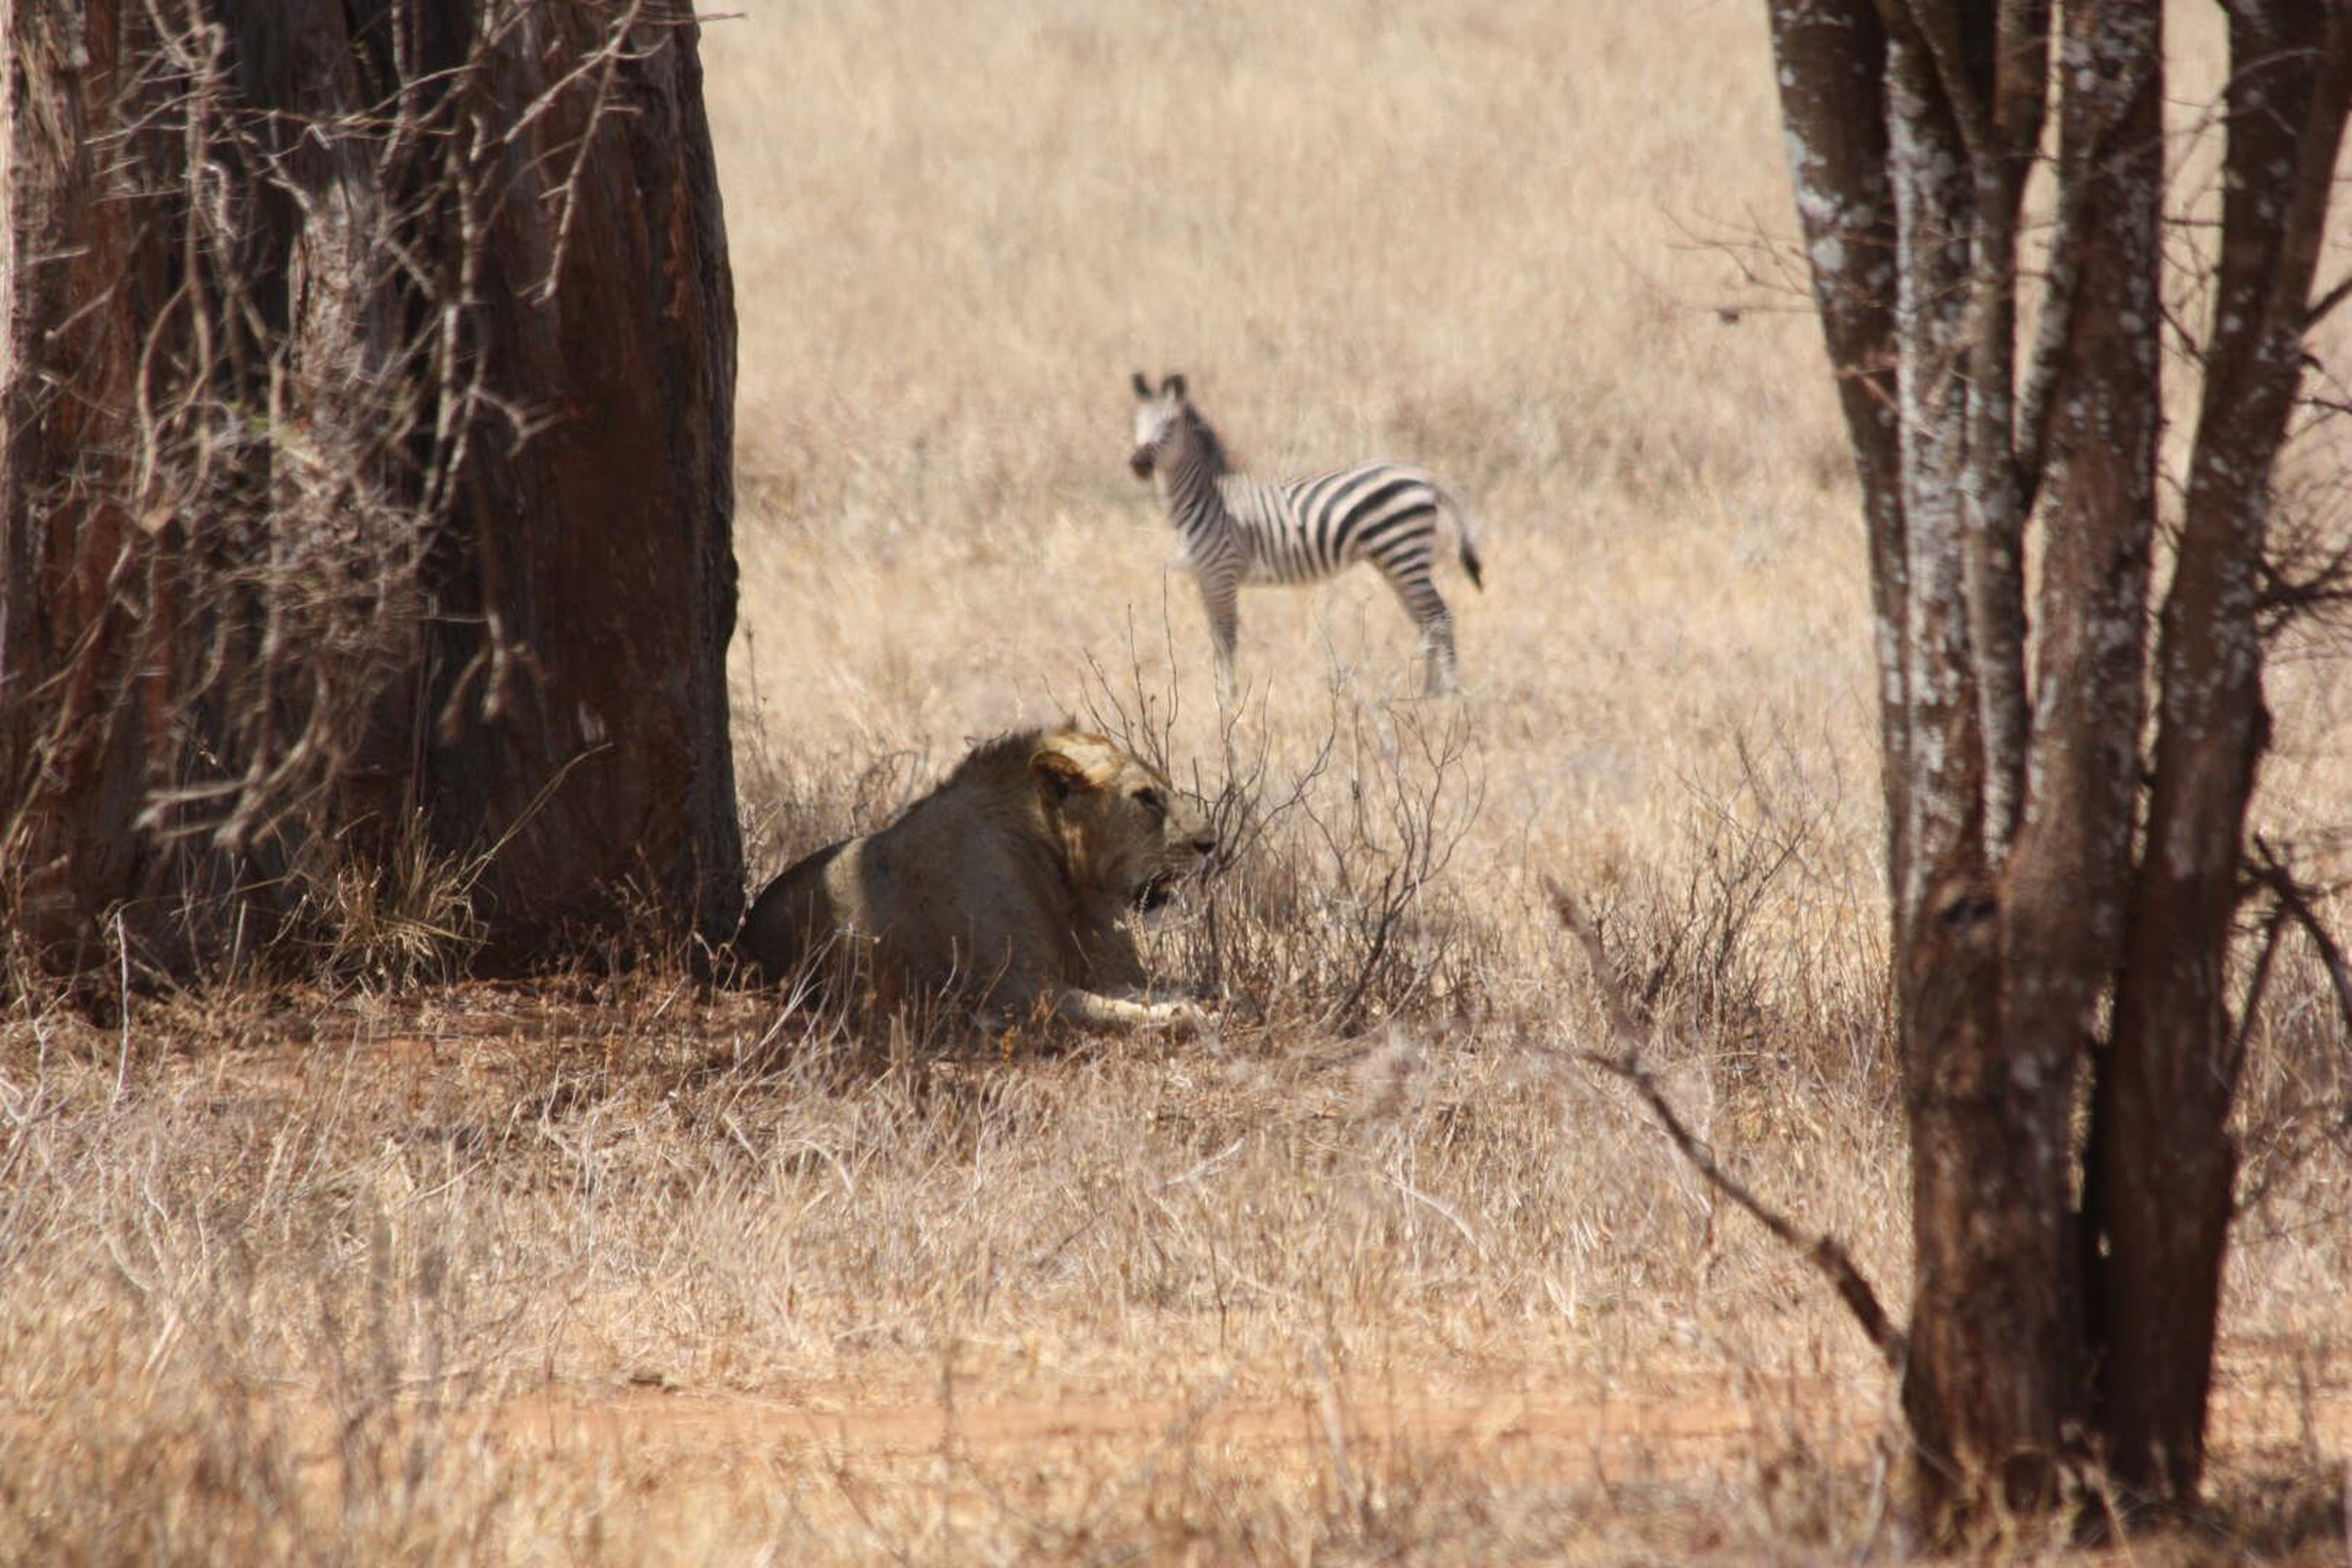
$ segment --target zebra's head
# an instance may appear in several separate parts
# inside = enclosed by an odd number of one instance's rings
[[[1136,371],[1130,382],[1138,401],[1134,444],[1129,464],[1139,479],[1150,479],[1157,470],[1171,467],[1183,445],[1192,444],[1220,473],[1225,469],[1223,449],[1215,434],[1188,399],[1183,374],[1171,372],[1156,389],[1144,373]]]

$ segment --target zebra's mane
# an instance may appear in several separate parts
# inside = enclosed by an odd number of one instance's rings
[[[1190,429],[1194,436],[1213,473],[1221,476],[1234,470],[1227,447],[1217,431],[1193,405],[1188,402],[1183,405],[1183,414]]]

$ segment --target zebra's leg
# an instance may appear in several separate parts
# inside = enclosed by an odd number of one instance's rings
[[[1234,699],[1237,689],[1234,670],[1234,660],[1237,639],[1237,580],[1232,572],[1198,573],[1197,579],[1213,637],[1220,692],[1229,703]]]
[[[1426,562],[1420,562],[1417,570],[1382,570],[1384,575],[1419,632],[1424,654],[1424,696],[1433,697],[1450,695],[1456,689],[1458,679],[1453,616],[1433,584]]]
[[[1423,626],[1423,634],[1425,648],[1424,694],[1433,697],[1452,695],[1458,687],[1458,673],[1452,616],[1440,602],[1434,617]]]

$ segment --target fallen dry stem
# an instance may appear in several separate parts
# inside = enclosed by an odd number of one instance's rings
[[[1763,1203],[1748,1187],[1724,1170],[1706,1143],[1691,1131],[1642,1058],[1654,1033],[1652,1023],[1636,1017],[1612,969],[1597,926],[1584,917],[1571,893],[1549,876],[1544,884],[1561,923],[1581,944],[1593,979],[1603,998],[1612,1034],[1621,1048],[1614,1054],[1582,1050],[1568,1053],[1576,1060],[1614,1075],[1631,1084],[1648,1105],[1682,1155],[1712,1188],[1728,1198],[1785,1246],[1807,1258],[1830,1284],[1887,1366],[1899,1371],[1906,1353],[1906,1336],[1886,1315],[1874,1289],[1841,1240],[1825,1232],[1808,1240],[1792,1220]]]

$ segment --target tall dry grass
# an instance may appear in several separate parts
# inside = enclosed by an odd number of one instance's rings
[[[677,965],[517,989],[421,989],[420,920],[350,907],[336,986],[26,1008],[0,1047],[0,1560],[1159,1561],[1789,1560],[1900,1554],[1886,1512],[1892,1389],[1818,1284],[1691,1178],[1630,1096],[1563,1060],[1604,1026],[1538,879],[1559,875],[1597,912],[1626,984],[1664,1019],[1657,1068],[1696,1128],[1769,1196],[1838,1236],[1898,1301],[1907,1259],[1900,1112],[1884,1024],[1871,663],[1855,500],[1811,319],[1711,240],[1790,228],[1760,8],[1745,4],[1174,6],[795,0],[709,26],[705,46],[741,310],[739,751],[756,871],[891,815],[982,732],[1074,711],[1132,739],[1217,803],[1236,861],[1150,942],[1162,971],[1220,999],[1227,1026],[1207,1040],[992,1041],[869,1029],[698,986]],[[2219,1532],[2157,1551],[2180,1561],[2328,1546],[2347,1442],[2346,1051],[2316,977],[2298,960],[2266,1008],[2217,1420]],[[1126,474],[1129,368],[1181,369],[1251,465],[1275,470],[1384,453],[1433,467],[1475,507],[1489,567],[1485,595],[1454,578],[1466,695],[1420,704],[1407,624],[1370,578],[1243,600],[1242,710],[1220,716],[1199,613],[1152,499]],[[2266,826],[2326,854],[2350,784],[2339,664],[2315,654],[2282,670]]]

